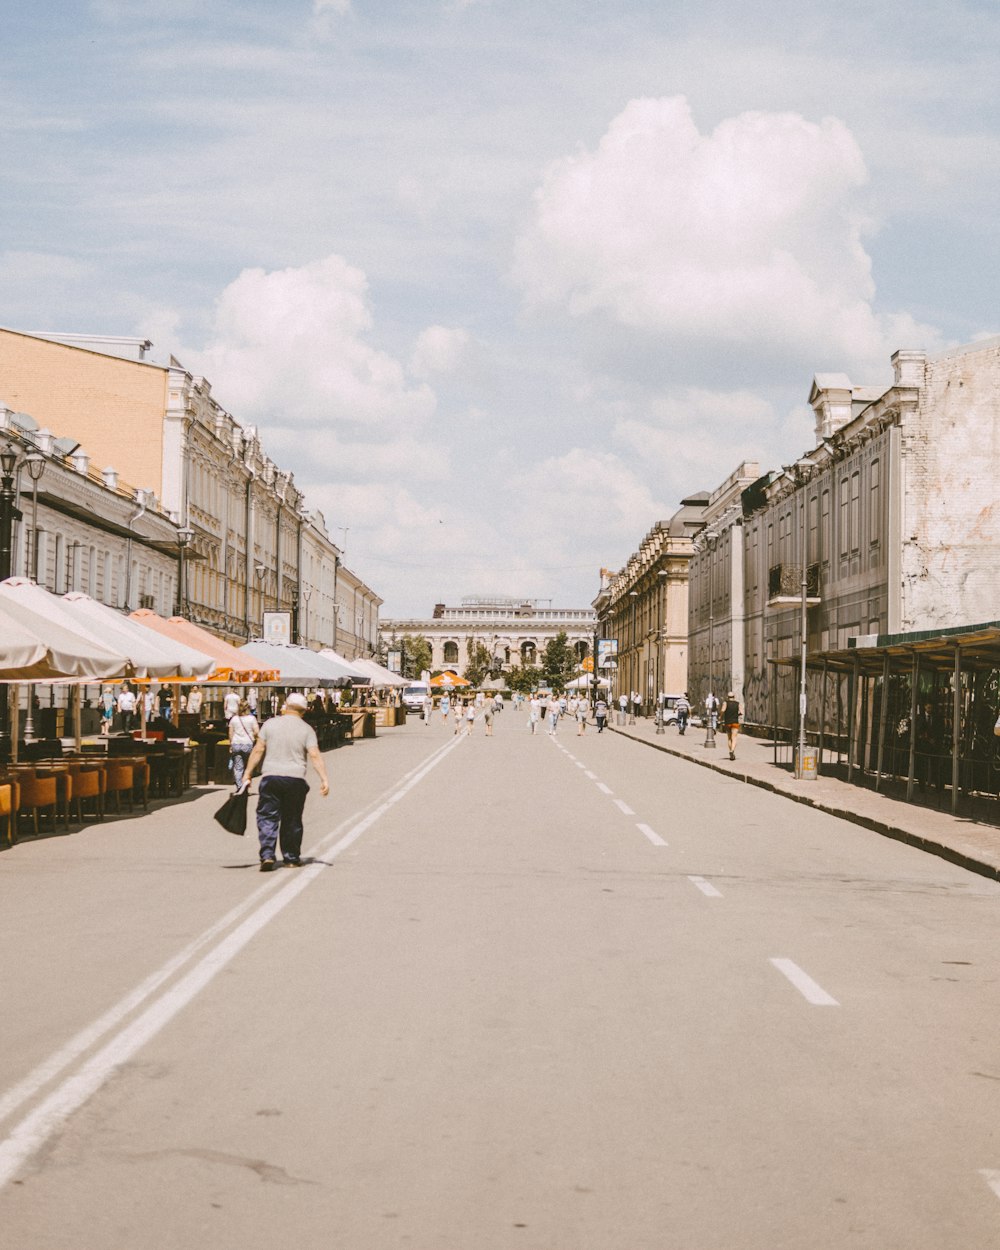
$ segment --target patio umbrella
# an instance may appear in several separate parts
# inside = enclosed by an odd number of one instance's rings
[[[292,685],[327,687],[350,685],[355,679],[368,680],[318,652],[298,645],[274,643],[257,639],[238,648],[240,652],[259,664],[264,664],[276,672],[276,682]]]
[[[9,655],[16,662],[5,666],[4,679],[21,681],[71,679],[97,681],[131,675],[131,664],[126,654],[98,637],[97,631],[66,621],[65,615],[54,610],[59,597],[43,592],[47,597],[40,609],[27,602],[13,583],[23,579],[8,579],[0,584],[0,623],[4,636],[0,644],[0,658],[4,658],[8,632],[10,639],[33,639],[42,652],[15,674],[17,657],[15,649]]]
[[[100,603],[86,595],[76,592],[62,596],[55,595],[27,579],[11,578],[0,585],[0,603],[14,600],[75,631],[83,633],[126,657],[135,678],[205,677],[213,666],[209,657],[186,646],[160,638],[114,609]]]

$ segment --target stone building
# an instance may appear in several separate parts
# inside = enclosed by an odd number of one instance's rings
[[[242,426],[215,398],[208,381],[189,372],[173,357],[164,365],[150,359],[148,340],[28,334],[0,328],[0,400],[24,410],[56,434],[73,434],[94,464],[110,465],[156,500],[188,539],[184,554],[183,599],[188,617],[236,643],[261,634],[264,612],[288,612],[294,635],[307,646],[335,646],[350,657],[375,653],[379,597],[343,564],[342,554],[329,537],[321,515],[310,511],[292,476],[268,457],[255,428]]]
[[[886,390],[854,386],[844,374],[817,374],[809,398],[816,417],[816,445],[794,462],[763,477],[743,492],[744,630],[745,697],[748,720],[767,724],[777,704],[784,724],[794,715],[794,691],[785,689],[773,700],[769,659],[798,655],[802,641],[802,584],[805,579],[807,651],[846,647],[855,637],[948,628],[1000,619],[1000,498],[995,485],[1000,478],[1000,338],[929,357],[920,351],[897,351],[893,356],[894,383]]]
[[[709,495],[702,493],[688,496],[675,516],[655,524],[619,572],[602,571],[602,587],[594,602],[600,637],[617,640],[617,657],[612,684],[613,694],[639,692],[648,710],[659,692],[676,695],[688,689],[688,582],[694,535],[701,529]]]
[[[381,622],[382,640],[388,645],[403,635],[422,635],[431,644],[434,670],[454,669],[461,675],[467,662],[470,644],[483,644],[500,672],[508,672],[515,666],[533,666],[538,663],[547,643],[563,631],[581,663],[591,654],[596,616],[591,609],[556,609],[546,601],[491,596],[463,598],[459,606],[436,604],[431,618],[386,619]]]
[[[710,494],[701,518],[704,526],[693,536],[693,550],[688,571],[688,689],[693,706],[701,708],[710,691],[721,698],[731,690],[742,703],[744,695],[744,549],[742,529],[743,515],[742,499],[744,491],[761,477],[757,462],[743,462]]]

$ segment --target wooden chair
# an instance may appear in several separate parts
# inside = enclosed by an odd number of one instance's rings
[[[20,792],[18,810],[19,815],[31,812],[35,835],[39,833],[38,811],[51,809],[52,831],[56,832],[56,818],[58,803],[57,779],[53,777],[42,778],[25,776],[18,779]]]
[[[105,795],[109,799],[113,794],[115,801],[115,811],[121,813],[121,795],[126,795],[129,811],[133,808],[134,769],[132,763],[121,763],[117,761],[109,761],[106,770]]]

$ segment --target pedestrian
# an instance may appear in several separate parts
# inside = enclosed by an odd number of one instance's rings
[[[686,692],[676,700],[675,705],[679,735],[683,736],[687,726],[690,715],[691,707],[689,700],[689,694]]]
[[[126,735],[131,734],[135,718],[136,702],[136,694],[126,682],[120,690],[117,700],[117,710],[121,718],[121,728]]]
[[[229,720],[228,733],[230,753],[230,761],[229,766],[233,776],[234,785],[237,790],[241,787],[246,769],[247,761],[260,733],[260,727],[250,708],[249,702],[243,699],[238,706],[238,712]]]
[[[203,703],[203,695],[201,689],[196,686],[188,692],[186,709],[188,714],[200,717]]]
[[[722,723],[726,731],[730,760],[735,760],[735,749],[740,730],[740,706],[735,697],[734,692],[730,691],[727,695],[722,711]]]
[[[595,706],[595,716],[598,734],[603,733],[607,720],[608,710],[608,706],[603,697],[599,697]]]
[[[100,701],[101,715],[101,733],[108,736],[111,732],[116,705],[115,694],[110,686],[105,686],[102,690]]]
[[[262,727],[247,763],[244,781],[246,785],[259,769],[261,776],[257,809],[257,822],[260,847],[260,868],[262,872],[272,871],[276,865],[276,850],[279,843],[284,863],[296,867],[301,866],[301,846],[303,834],[303,810],[309,787],[306,778],[307,766],[310,762],[320,779],[320,792],[325,797],[329,792],[329,783],[315,732],[302,718],[309,705],[304,695],[295,693],[288,696],[279,716],[269,719]]]
[[[575,716],[577,724],[577,736],[584,736],[589,710],[588,700],[584,697],[580,697],[576,702]]]

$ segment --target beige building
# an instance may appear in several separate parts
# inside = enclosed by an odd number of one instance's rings
[[[510,672],[513,667],[532,667],[538,664],[548,642],[564,631],[581,664],[591,653],[595,618],[592,609],[564,609],[552,607],[548,601],[489,596],[463,598],[459,606],[436,604],[431,618],[387,619],[381,623],[383,642],[391,648],[393,640],[406,635],[422,635],[432,645],[432,670],[452,669],[462,674],[466,665],[470,645],[482,644],[493,659],[496,673]]]
[[[175,358],[163,365],[150,360],[148,340],[36,335],[0,329],[0,400],[25,411],[55,435],[72,434],[94,466],[111,466],[174,520],[187,544],[183,556],[185,615],[236,643],[261,634],[265,612],[289,613],[294,637],[311,646],[334,646],[349,656],[375,653],[379,597],[343,564],[319,513],[309,512],[292,476],[270,459],[255,428],[242,426],[213,396],[210,382],[187,371]]]
[[[617,658],[612,681],[613,696],[638,691],[647,710],[653,706],[659,693],[678,694],[688,689],[688,572],[694,549],[693,538],[700,528],[709,496],[697,493],[683,500],[681,509],[668,520],[656,523],[619,573],[602,570],[602,587],[594,601],[599,637],[617,641]]]

